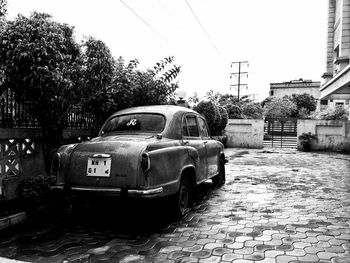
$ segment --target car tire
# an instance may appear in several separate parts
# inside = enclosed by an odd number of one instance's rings
[[[221,157],[219,165],[219,174],[213,177],[212,180],[213,184],[216,186],[220,186],[224,184],[225,184],[225,162]]]
[[[176,216],[180,216],[180,217],[186,214],[189,210],[192,204],[192,199],[193,189],[189,179],[187,176],[181,178],[179,189],[173,200],[175,211],[174,209],[175,215]]]

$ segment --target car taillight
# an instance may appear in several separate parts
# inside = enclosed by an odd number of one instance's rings
[[[150,167],[150,159],[148,153],[142,153],[141,158],[141,167],[144,172],[145,172],[149,171]]]
[[[60,170],[61,166],[61,154],[59,153],[55,153],[52,160],[51,165],[51,174],[57,176]]]

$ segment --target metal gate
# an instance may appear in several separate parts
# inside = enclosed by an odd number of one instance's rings
[[[297,119],[265,119],[264,128],[264,147],[292,148],[297,148]]]

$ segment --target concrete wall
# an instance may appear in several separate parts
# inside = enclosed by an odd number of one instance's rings
[[[42,136],[40,128],[0,128],[0,200],[10,200],[16,198],[16,190],[18,186],[25,178],[45,174],[45,169],[42,148]],[[63,134],[65,142],[69,143],[73,141],[78,137],[92,137],[97,135],[97,131],[90,129],[66,129]]]
[[[339,151],[346,152],[350,152],[350,121],[323,120],[298,120],[298,136],[304,133],[312,132],[310,133],[317,135],[318,141],[311,143],[311,149],[314,150]],[[299,142],[298,143],[298,149],[301,149]]]
[[[232,147],[253,148],[263,148],[264,126],[264,120],[240,119],[229,119],[227,125],[225,129],[225,133],[228,137],[227,143],[227,147]]]

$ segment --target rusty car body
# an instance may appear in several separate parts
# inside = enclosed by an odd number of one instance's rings
[[[53,158],[52,171],[56,178],[55,189],[64,189],[70,192],[121,196],[125,195],[140,198],[156,198],[170,196],[178,214],[183,215],[190,206],[193,187],[209,179],[217,185],[225,183],[225,158],[223,145],[209,136],[206,121],[200,114],[184,107],[164,105],[166,106],[147,106],[131,108],[119,111],[108,118],[102,127],[97,137],[89,141],[80,143],[61,146]]]

